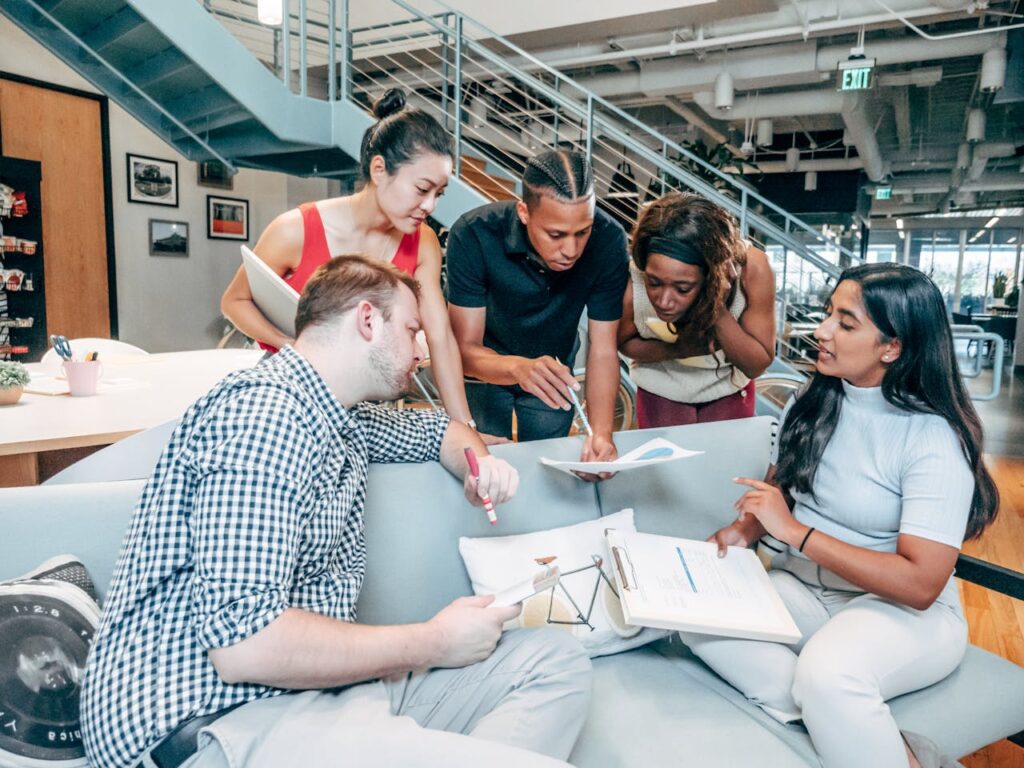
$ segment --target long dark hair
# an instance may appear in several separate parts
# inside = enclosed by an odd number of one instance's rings
[[[399,167],[424,152],[455,158],[451,137],[434,117],[419,109],[405,109],[406,102],[404,92],[396,87],[388,90],[373,104],[372,113],[379,121],[366,130],[362,138],[360,156],[360,170],[364,181],[370,178],[370,163],[373,157],[379,155],[383,157],[388,174],[393,175]]]
[[[881,332],[883,343],[899,338],[902,348],[899,357],[887,367],[880,387],[885,400],[901,410],[940,415],[954,429],[975,480],[975,488],[965,538],[976,538],[995,517],[999,500],[997,488],[983,461],[983,429],[967,393],[955,359],[952,335],[941,293],[931,280],[915,268],[891,264],[870,264],[844,270],[836,284],[849,280],[859,284],[866,313]],[[779,458],[774,479],[784,488],[812,494],[816,469],[837,425],[844,396],[841,379],[817,373],[792,406],[779,438]]]
[[[651,239],[666,238],[690,245],[703,256],[705,263],[701,268],[704,278],[700,294],[688,310],[685,319],[695,334],[710,341],[719,308],[725,303],[733,284],[730,264],[746,265],[746,246],[741,237],[734,218],[722,207],[698,195],[688,193],[672,192],[654,201],[642,211],[632,234],[632,258],[637,267],[643,272],[651,253]]]

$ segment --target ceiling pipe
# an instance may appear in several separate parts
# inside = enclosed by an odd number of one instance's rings
[[[871,181],[881,181],[886,177],[888,172],[883,161],[875,133],[868,120],[866,100],[862,92],[845,92],[843,96],[842,117],[855,147],[864,165],[864,172]]]
[[[894,180],[892,187],[893,194],[901,194],[909,192],[916,194],[943,194],[950,191],[949,177],[945,174],[926,174],[922,175],[910,175]],[[1024,190],[1024,179],[1021,174],[1013,173],[989,173],[974,181],[965,182],[959,186],[958,192],[965,193],[999,191],[1015,191]]]
[[[1016,146],[1014,142],[991,142],[975,145],[972,161],[967,172],[967,178],[972,181],[978,180],[984,174],[988,160],[995,158],[1013,157],[1016,152]]]
[[[883,12],[863,14],[864,0],[852,0],[833,11],[834,18],[817,21],[805,22],[798,7],[785,5],[776,12],[744,19],[701,26],[695,40],[679,40],[677,35],[663,43],[637,47],[632,47],[623,39],[609,41],[615,44],[614,51],[605,47],[580,53],[577,48],[549,49],[536,56],[547,65],[562,69],[623,60],[646,59],[662,56],[672,56],[692,51],[704,52],[745,45],[756,42],[799,38],[805,40],[812,35],[857,30],[862,26],[893,25],[898,23],[891,13]],[[942,16],[949,12],[936,9],[931,3],[913,2],[896,4],[904,18],[918,18]]]
[[[816,82],[834,72],[839,62],[847,60],[850,54],[850,45],[817,46],[814,42],[781,44],[730,51],[729,69],[737,89],[747,90],[772,84],[781,85]],[[621,72],[576,78],[580,84],[601,96],[610,97],[632,93],[650,94],[690,92],[711,89],[721,69],[720,63],[687,61],[684,67],[676,57],[647,63],[638,71]],[[940,42],[929,41],[918,38],[891,40],[868,40],[865,46],[865,55],[876,60],[878,66],[912,63],[970,56],[981,56],[995,46],[1005,47],[1005,35],[1000,34],[983,38],[969,38]]]
[[[839,113],[843,105],[843,93],[830,88],[771,94],[761,94],[736,100],[730,110],[715,109],[713,93],[699,92],[694,94],[694,101],[713,118],[724,120],[733,120],[751,118],[789,117]]]

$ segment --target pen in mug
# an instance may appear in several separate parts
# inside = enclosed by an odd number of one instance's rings
[[[464,451],[468,467],[471,474],[479,484],[479,465],[476,456],[471,447],[466,446]],[[489,520],[492,525],[498,524],[494,506],[488,495],[485,494],[482,498],[485,510]]]

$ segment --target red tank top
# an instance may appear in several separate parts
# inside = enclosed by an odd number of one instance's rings
[[[284,276],[283,280],[300,294],[308,280],[318,267],[330,260],[331,256],[327,242],[323,221],[315,202],[309,202],[298,206],[303,218],[304,238],[300,262],[297,268]],[[415,274],[418,258],[420,231],[418,227],[414,232],[404,235],[391,261],[392,265],[411,276]],[[259,342],[261,348],[272,353],[279,351],[275,347]]]

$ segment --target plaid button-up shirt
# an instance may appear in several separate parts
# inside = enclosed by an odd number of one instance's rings
[[[88,756],[97,767],[127,768],[184,720],[283,692],[263,685],[222,683],[206,651],[235,644],[264,628],[290,606],[352,622],[365,569],[364,506],[369,462],[411,462],[437,460],[448,417],[437,411],[395,411],[367,403],[344,409],[309,363],[293,349],[287,348],[258,366],[229,376],[187,410],[142,494],[120,554],[101,625],[90,654],[82,694],[83,735]]]

